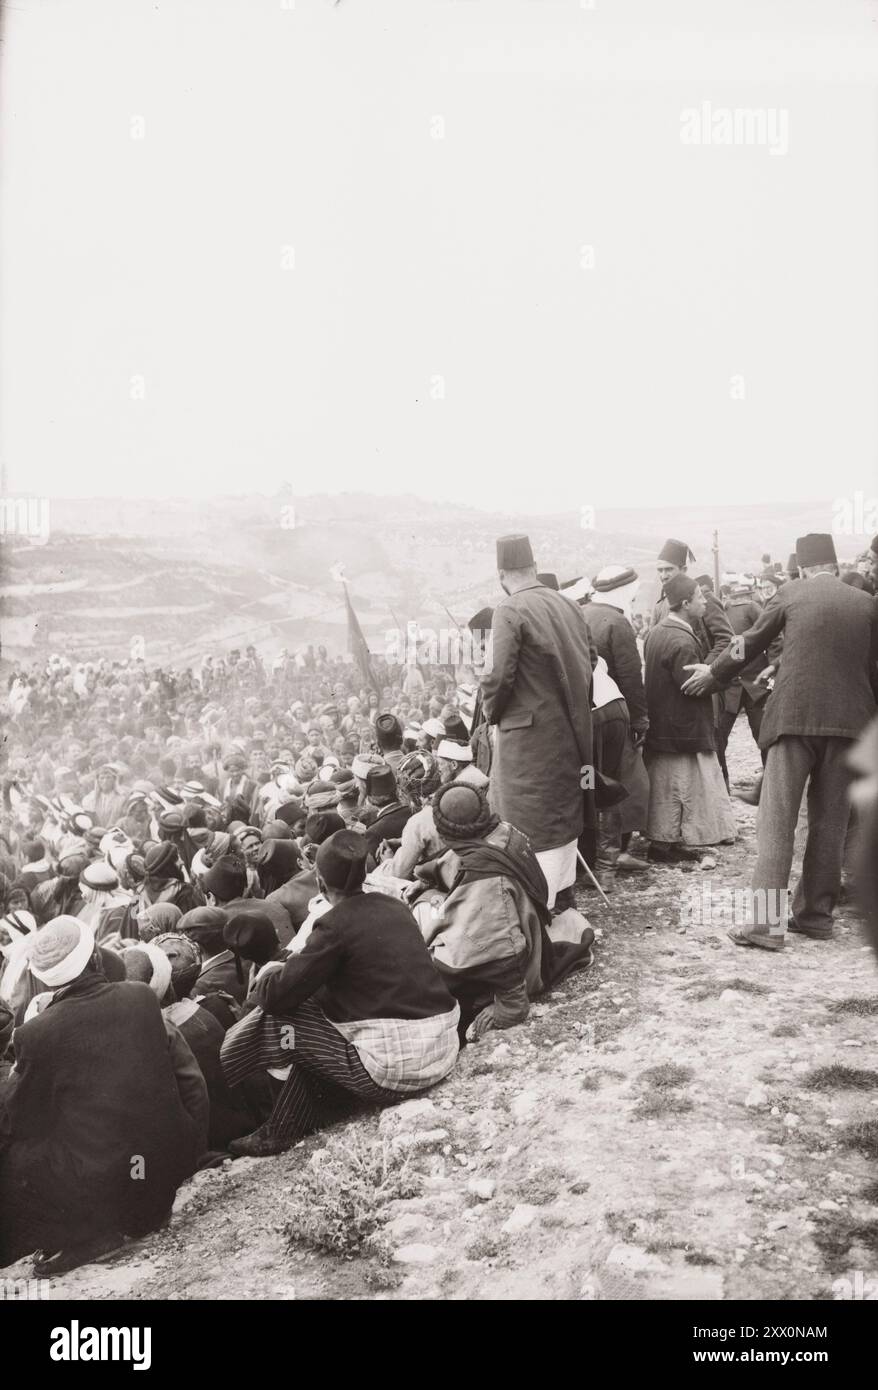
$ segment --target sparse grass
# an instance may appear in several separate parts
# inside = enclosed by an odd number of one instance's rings
[[[832,1003],[827,1007],[831,1013],[848,1014],[865,1017],[878,1015],[878,996],[851,996]]]
[[[643,1098],[633,1110],[633,1117],[639,1119],[649,1119],[671,1114],[681,1114],[691,1111],[694,1107],[692,1100],[685,1096],[678,1095],[672,1092],[659,1092]]]
[[[781,1023],[771,1030],[771,1036],[776,1037],[798,1037],[802,1031],[798,1025],[790,1023]]]
[[[398,1267],[376,1264],[366,1270],[364,1274],[364,1281],[367,1287],[376,1291],[386,1291],[398,1289],[403,1281],[403,1272]]]
[[[707,1266],[716,1265],[717,1261],[712,1257],[702,1251],[692,1250],[685,1253],[684,1258],[686,1263],[695,1266]]]
[[[496,1239],[486,1234],[479,1234],[466,1248],[466,1255],[469,1260],[475,1261],[495,1259],[499,1255],[501,1247]]]
[[[871,1119],[849,1125],[839,1132],[839,1140],[844,1146],[858,1151],[873,1160],[878,1160],[878,1120]]]
[[[873,1181],[866,1186],[861,1192],[861,1196],[864,1201],[873,1205],[878,1205],[878,1181]]]
[[[878,1072],[853,1068],[838,1064],[815,1069],[804,1078],[803,1085],[809,1089],[822,1090],[845,1089],[870,1090],[878,1088]]]
[[[607,1228],[612,1234],[623,1236],[629,1239],[633,1237],[637,1228],[637,1223],[626,1213],[610,1209],[604,1213],[604,1221]]]
[[[601,1080],[600,1073],[594,1072],[589,1072],[581,1079],[581,1089],[588,1091],[595,1091],[599,1090]]]
[[[828,1268],[834,1272],[847,1268],[850,1247],[857,1245],[869,1250],[873,1254],[878,1255],[878,1221],[861,1221],[846,1214],[827,1214],[825,1218],[816,1219],[813,1238]]]
[[[632,1113],[635,1119],[650,1119],[672,1114],[683,1114],[693,1109],[693,1102],[687,1097],[677,1093],[678,1089],[694,1077],[692,1068],[674,1063],[666,1062],[644,1070],[638,1078],[638,1082],[647,1088],[647,1093],[642,1096]]]
[[[688,997],[696,1001],[701,1001],[718,996],[726,990],[730,990],[757,995],[765,995],[771,992],[770,988],[763,983],[747,979],[743,977],[732,977],[711,981],[707,981],[698,985],[693,985],[691,989],[686,991]]]
[[[640,1074],[639,1081],[647,1083],[656,1089],[665,1089],[678,1087],[693,1079],[694,1073],[692,1068],[672,1063],[663,1063],[647,1069]]]
[[[546,1205],[556,1200],[562,1187],[566,1184],[567,1175],[565,1170],[556,1165],[550,1164],[536,1170],[515,1185],[515,1200],[520,1203],[537,1206]]]
[[[353,1255],[362,1253],[368,1241],[379,1232],[387,1202],[416,1196],[421,1186],[421,1178],[411,1166],[410,1156],[396,1151],[385,1141],[375,1141],[350,1126],[345,1131],[328,1139],[325,1153],[318,1167],[304,1166],[298,1174],[283,1232],[289,1243],[340,1255]]]

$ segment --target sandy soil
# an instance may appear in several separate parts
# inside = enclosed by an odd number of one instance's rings
[[[681,906],[694,885],[745,886],[753,857],[755,810],[736,800],[739,841],[716,851],[716,869],[653,869],[643,883],[629,880],[614,896],[612,918],[583,892],[583,909],[602,932],[593,968],[535,1006],[528,1024],[465,1049],[454,1076],[430,1094],[430,1105],[390,1123],[413,1131],[445,1128],[449,1136],[424,1158],[425,1184],[420,1196],[387,1208],[387,1235],[396,1254],[389,1265],[371,1256],[343,1259],[289,1246],[281,1231],[301,1167],[323,1143],[318,1135],[278,1159],[243,1161],[201,1174],[181,1192],[169,1227],[102,1264],[91,1265],[55,1281],[50,1296],[78,1298],[433,1298],[814,1299],[839,1297],[878,1276],[878,1174],[875,1170],[878,1076],[835,1076],[825,1090],[813,1086],[814,1069],[837,1066],[871,1072],[876,1065],[878,975],[858,918],[842,911],[831,945],[792,937],[779,955],[734,948],[722,923],[681,925]],[[733,777],[744,782],[759,766],[746,726],[739,721],[732,747]],[[377,1131],[378,1118],[369,1116],[353,1123]],[[486,1180],[483,1197],[470,1190],[473,1179]],[[851,1126],[860,1125],[860,1148],[851,1146]],[[5,1276],[30,1272],[24,1261]]]

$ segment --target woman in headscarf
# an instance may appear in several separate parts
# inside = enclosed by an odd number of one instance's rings
[[[173,931],[178,927],[182,916],[180,907],[174,902],[162,901],[143,908],[137,920],[138,939],[143,942],[148,942],[161,934]]]

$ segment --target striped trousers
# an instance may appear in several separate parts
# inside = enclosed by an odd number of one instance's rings
[[[400,1101],[400,1094],[377,1085],[366,1070],[355,1047],[340,1034],[313,1000],[304,1001],[289,1017],[270,1016],[257,1007],[227,1032],[221,1049],[221,1061],[228,1084],[233,1086],[249,1075],[272,1068],[291,1068],[264,1128],[290,1145],[320,1126],[328,1102],[357,1098],[383,1106]]]

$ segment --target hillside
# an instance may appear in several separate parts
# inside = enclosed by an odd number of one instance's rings
[[[3,659],[32,659],[52,651],[70,651],[84,658],[125,655],[134,636],[144,638],[150,662],[192,662],[203,653],[252,642],[269,654],[310,640],[340,651],[346,642],[341,588],[329,571],[341,561],[366,635],[379,650],[385,630],[414,618],[431,627],[447,626],[449,612],[460,622],[498,594],[494,563],[494,537],[509,531],[527,530],[541,567],[555,571],[563,582],[613,562],[634,563],[643,578],[641,601],[645,607],[657,592],[653,558],[668,533],[689,539],[701,570],[712,571],[711,531],[719,529],[722,566],[735,569],[757,566],[764,550],[784,561],[796,534],[830,526],[829,504],[802,508],[794,515],[779,516],[775,506],[757,505],[715,509],[619,510],[596,515],[593,528],[584,530],[580,514],[532,517],[484,512],[455,504],[431,504],[412,496],[382,498],[364,494],[296,498],[289,489],[273,497],[247,496],[196,500],[58,499],[51,502],[51,532],[45,545],[8,537],[0,548]],[[864,536],[844,542],[851,555],[866,541]]]

